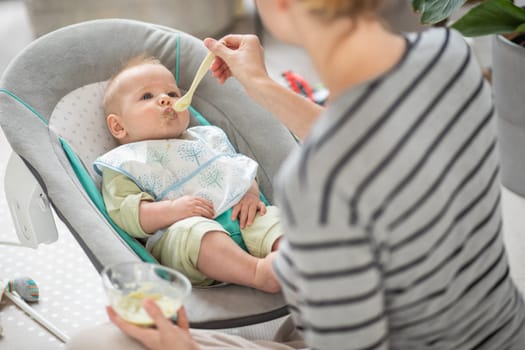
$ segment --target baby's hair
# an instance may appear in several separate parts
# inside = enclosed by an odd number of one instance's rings
[[[103,103],[104,111],[106,115],[115,112],[111,110],[110,105],[113,100],[115,96],[115,92],[113,88],[115,80],[120,74],[129,69],[133,67],[138,66],[145,64],[155,64],[162,65],[161,61],[155,57],[144,54],[139,55],[135,56],[125,62],[111,77],[108,81],[105,88]]]

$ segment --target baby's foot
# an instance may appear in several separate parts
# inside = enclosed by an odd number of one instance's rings
[[[255,273],[254,282],[254,287],[269,293],[277,293],[281,291],[281,288],[274,274],[272,265],[276,253],[272,252],[264,258],[258,260]]]

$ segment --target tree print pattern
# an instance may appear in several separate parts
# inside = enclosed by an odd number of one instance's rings
[[[222,190],[223,186],[224,176],[224,172],[214,164],[203,170],[199,177],[199,181],[200,185],[206,188],[211,188],[216,187]]]
[[[182,159],[186,160],[191,161],[197,164],[197,166],[200,166],[200,162],[199,157],[204,151],[204,145],[200,142],[187,142],[182,144],[178,147],[177,152]]]
[[[164,167],[166,167],[170,160],[169,158],[169,154],[170,153],[165,150],[164,151],[156,148],[150,149],[152,148],[148,148],[148,154],[147,156],[150,163],[157,163]]]

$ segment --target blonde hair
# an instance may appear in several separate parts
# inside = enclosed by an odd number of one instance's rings
[[[104,111],[106,115],[116,112],[113,109],[116,96],[115,85],[116,78],[122,74],[125,71],[136,66],[147,64],[162,65],[159,59],[145,54],[141,54],[131,58],[122,65],[112,76],[108,81],[105,88],[103,103]]]
[[[379,11],[385,0],[300,0],[301,3],[312,13],[318,16],[325,21],[329,21],[341,17],[349,17],[354,18],[365,15],[374,15]]]

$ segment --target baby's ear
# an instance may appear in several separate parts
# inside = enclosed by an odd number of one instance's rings
[[[120,121],[120,116],[119,116],[115,114],[109,114],[106,119],[108,128],[113,137],[118,140],[122,140],[127,134],[127,133]]]

